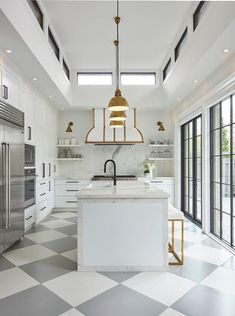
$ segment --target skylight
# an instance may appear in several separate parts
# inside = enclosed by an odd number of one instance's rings
[[[112,73],[110,72],[111,73],[89,72],[78,72],[77,75],[78,85],[112,85]]]

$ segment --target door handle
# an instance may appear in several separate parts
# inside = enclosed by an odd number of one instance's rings
[[[6,143],[2,143],[2,147],[3,165],[3,175],[5,190],[5,228],[8,228],[8,186],[7,167],[7,154]]]
[[[28,140],[31,140],[31,128],[32,127],[28,126]]]
[[[11,226],[11,175],[10,171],[12,170],[10,170],[11,162],[10,164],[11,154],[11,148],[9,143],[7,144],[8,154],[8,228],[12,227]]]
[[[3,87],[3,97],[4,99],[8,99],[8,87],[5,85],[1,86]]]

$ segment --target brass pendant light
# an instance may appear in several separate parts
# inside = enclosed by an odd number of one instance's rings
[[[111,119],[109,127],[110,126],[112,128],[123,128],[125,125],[124,121],[122,121],[118,120],[120,121],[112,120]]]
[[[110,121],[125,121],[126,119],[126,115],[125,111],[112,111],[110,115]]]
[[[117,38],[114,42],[114,43],[116,50],[116,88],[115,95],[110,101],[108,105],[108,109],[112,111],[124,111],[129,109],[128,101],[121,95],[120,84],[120,75],[119,56],[119,25],[121,18],[120,20],[119,13],[119,1],[117,0],[117,15],[114,19],[116,26],[117,34]]]

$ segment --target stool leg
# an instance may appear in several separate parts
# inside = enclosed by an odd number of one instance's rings
[[[172,245],[172,249],[174,252],[175,239],[175,235],[174,237],[175,230],[174,221],[172,221],[172,242],[171,247]]]
[[[181,223],[181,259],[182,257],[181,261],[183,265],[184,262],[184,220],[182,220]]]

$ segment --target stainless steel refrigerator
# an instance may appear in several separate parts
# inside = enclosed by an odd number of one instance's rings
[[[24,233],[24,114],[17,109],[0,101],[0,253],[1,253],[18,240]]]

